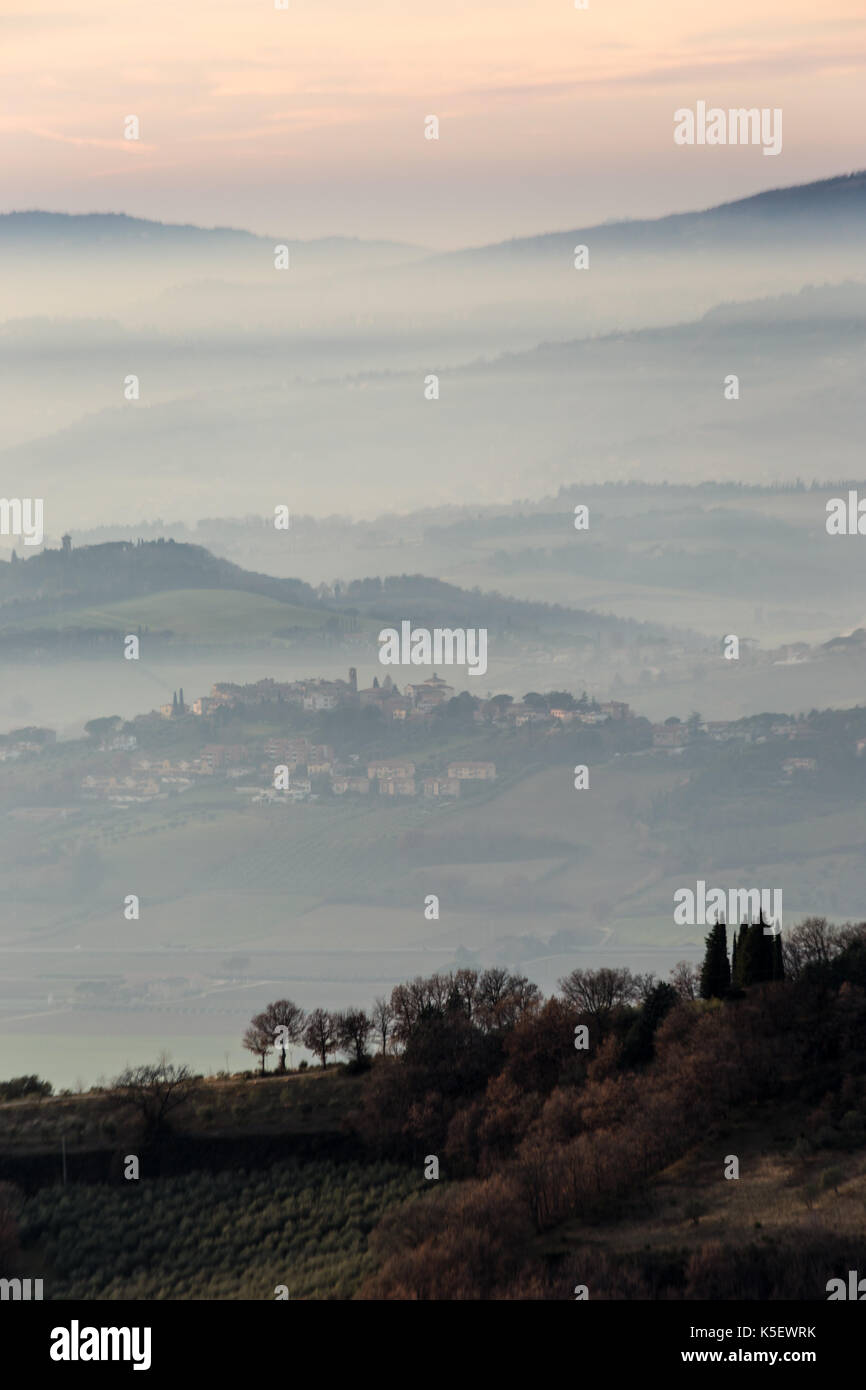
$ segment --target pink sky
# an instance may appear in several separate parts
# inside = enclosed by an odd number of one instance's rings
[[[617,216],[651,215],[707,205],[769,187],[814,180],[866,166],[861,133],[866,125],[866,17],[861,0],[829,0],[820,8],[800,0],[734,0],[716,9],[697,0],[591,0],[586,12],[565,0],[290,0],[285,12],[266,0],[28,0],[28,9],[0,17],[0,173],[3,211],[36,207],[69,211],[120,211],[167,220],[240,226],[298,237],[343,234],[452,246],[581,225]],[[700,100],[712,105],[783,108],[785,144],[778,158],[763,158],[760,148],[681,148],[673,145],[673,111]],[[123,140],[123,119],[134,113],[142,123],[139,143]],[[440,141],[424,140],[424,117],[439,116]]]

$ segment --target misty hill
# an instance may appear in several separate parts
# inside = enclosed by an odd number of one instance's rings
[[[7,387],[2,465],[6,495],[45,497],[47,518],[75,528],[139,516],[144,495],[155,512],[193,521],[203,516],[267,514],[285,487],[293,512],[354,514],[539,497],[575,482],[637,477],[653,482],[748,479],[765,483],[859,474],[863,416],[861,380],[866,337],[862,254],[864,176],[858,174],[655,221],[605,227],[538,238],[459,256],[429,257],[410,265],[349,269],[349,243],[313,243],[278,275],[268,240],[226,230],[225,246],[246,246],[244,269],[195,253],[181,266],[170,247],[198,234],[108,218],[118,255],[103,255],[84,234],[92,222],[49,215],[60,236],[70,227],[93,252],[72,275],[66,255],[37,254],[27,272],[15,221],[0,219],[0,246],[12,238],[1,295],[20,317],[0,334],[0,362]],[[582,239],[592,248],[589,271],[574,270],[571,250]],[[466,580],[402,557],[394,569]],[[723,383],[730,372],[742,381],[739,401],[724,399]],[[317,580],[342,572],[340,552],[317,571]],[[424,397],[428,372],[439,378],[439,398]],[[140,396],[124,396],[127,372],[138,376]],[[130,228],[149,229],[142,258]],[[585,594],[568,591],[563,600],[592,608]],[[208,245],[223,245],[219,229],[201,233]],[[382,573],[378,562],[346,577]],[[817,265],[830,285],[812,286]],[[46,399],[43,372],[49,362],[52,385]],[[317,246],[317,270],[304,259]]]
[[[691,322],[570,339],[439,369],[439,401],[424,400],[424,373],[414,368],[310,382],[291,377],[279,351],[247,350],[229,358],[142,341],[122,354],[139,368],[147,406],[122,402],[122,377],[101,352],[98,369],[113,403],[53,433],[2,451],[9,492],[47,497],[76,527],[98,519],[82,512],[81,492],[68,467],[69,456],[84,459],[89,486],[114,498],[115,516],[99,515],[98,521],[120,521],[140,498],[139,477],[148,476],[155,510],[188,519],[214,514],[212,478],[219,475],[221,515],[262,511],[287,463],[286,426],[291,421],[290,458],[304,511],[331,514],[338,495],[340,511],[357,514],[385,504],[405,511],[458,498],[471,504],[544,495],[572,482],[638,477],[654,482],[748,479],[762,483],[860,474],[863,419],[862,363],[866,342],[866,289],[840,286],[719,309]],[[725,399],[724,382],[730,372],[740,377],[740,400]],[[182,381],[189,384],[183,398],[158,399]]]
[[[748,242],[788,232],[791,228],[833,231],[835,235],[860,236],[866,223],[866,170],[814,182],[772,189],[705,209],[646,219],[623,219],[557,232],[547,233],[426,256],[425,265],[514,256],[557,256],[582,238],[615,249],[656,247],[667,252],[675,241],[690,249],[722,237]],[[289,238],[279,232],[266,237],[238,228],[174,224],[117,213],[72,214],[34,209],[0,214],[0,244],[50,244],[87,249],[144,246],[167,249],[217,247],[239,249],[254,245],[272,247],[274,241],[335,251],[379,252],[390,256],[425,255],[424,248],[386,239],[366,240],[349,236],[333,236],[303,240]]]
[[[850,280],[840,284],[804,285],[798,292],[746,301],[723,303],[708,311],[701,321],[711,327],[729,324],[757,324],[767,326],[774,324],[814,325],[818,321],[828,324],[862,323],[866,318],[866,283]]]
[[[209,281],[203,292],[206,302],[218,305],[224,292],[230,297],[236,285],[268,287],[272,296],[277,283],[294,294],[301,284],[324,275],[360,274],[385,265],[398,265],[427,254],[425,249],[402,243],[335,236],[302,241],[285,230],[265,237],[241,229],[164,223],[117,213],[72,214],[35,210],[0,214],[0,245],[8,275],[0,295],[0,319],[38,314],[91,316],[96,313],[115,317],[122,308],[140,304],[148,323],[167,316],[149,306],[172,286]],[[275,246],[288,247],[291,273],[279,275],[275,268]]]
[[[16,273],[2,287],[0,318],[44,313],[109,314],[142,325],[189,333],[205,328],[281,331],[289,340],[297,332],[333,335],[337,346],[354,342],[359,360],[385,334],[395,339],[392,363],[404,362],[418,333],[430,356],[452,361],[470,351],[487,353],[530,346],[546,337],[564,337],[671,322],[700,314],[730,295],[732,275],[742,297],[799,290],[819,255],[836,279],[862,274],[860,251],[866,219],[866,174],[859,172],[796,187],[776,189],[713,207],[651,219],[625,220],[437,254],[398,242],[332,237],[303,242],[283,233],[264,238],[236,229],[169,225],[115,214],[71,215],[33,211],[0,216],[0,243]],[[290,271],[276,275],[272,250],[277,241],[290,247]],[[572,254],[579,243],[590,247],[590,270],[576,273]],[[660,261],[677,273],[659,280]],[[70,260],[80,274],[70,277]]]
[[[187,645],[202,642],[243,643],[299,636],[336,638],[348,632],[365,634],[374,655],[376,626],[398,624],[404,619],[433,626],[486,626],[504,639],[551,634],[588,642],[614,632],[620,641],[660,638],[661,629],[553,604],[525,602],[494,593],[470,592],[419,574],[366,579],[320,592],[301,580],[251,572],[196,545],[162,539],[147,541],[115,541],[78,548],[45,549],[38,555],[0,563],[0,628],[16,647],[45,641],[50,633],[71,633],[91,639],[143,626],[166,637],[181,637]]]
[[[192,224],[176,224],[134,217],[121,213],[76,214],[33,210],[0,214],[0,246],[45,250],[63,247],[74,252],[147,250],[166,253],[181,251],[200,253],[209,251],[241,255],[247,251],[272,251],[275,243],[287,244],[290,249],[308,248],[331,256],[340,255],[397,258],[424,254],[424,249],[406,243],[383,240],[366,240],[349,236],[334,236],[301,240],[280,235],[262,236],[243,229],[224,227],[205,228]]]
[[[512,240],[432,256],[413,264],[370,273],[370,285],[376,287],[380,322],[391,299],[429,314],[433,325],[442,326],[446,314],[469,314],[478,328],[482,323],[508,347],[527,344],[527,338],[579,336],[674,322],[699,315],[730,294],[732,283],[743,298],[794,291],[813,275],[817,256],[838,279],[862,275],[861,247],[866,226],[866,173],[859,172],[801,186],[777,189],[710,208],[649,219],[625,220]],[[588,268],[575,270],[575,247],[589,247]]]
[[[586,640],[598,641],[604,634],[616,634],[622,639],[660,640],[663,633],[662,625],[638,623],[555,603],[541,603],[516,599],[497,592],[469,591],[426,575],[403,575],[353,581],[340,589],[339,603],[351,603],[351,610],[392,623],[410,615],[413,622],[433,626],[485,626],[505,636],[524,637],[531,635],[538,637],[544,632],[578,634]]]
[[[120,541],[79,548],[47,549],[27,559],[0,563],[0,620],[25,611],[35,612],[38,603],[43,611],[77,605],[83,602],[109,602],[128,597],[176,589],[210,588],[242,590],[294,603],[317,604],[313,588],[301,581],[250,573],[199,546],[160,540],[146,542]]]
[[[661,218],[620,220],[572,230],[514,239],[446,254],[436,259],[445,262],[465,261],[476,265],[514,256],[520,259],[557,259],[570,254],[575,243],[585,242],[611,253],[658,251],[666,254],[679,248],[689,252],[722,243],[729,249],[732,243],[751,248],[760,243],[775,244],[782,236],[786,241],[792,234],[831,233],[838,239],[861,240],[866,225],[866,170],[817,182],[774,189],[699,211],[671,214]]]
[[[77,246],[113,246],[144,242],[159,245],[203,243],[220,241],[236,245],[246,243],[256,239],[252,233],[241,229],[221,227],[207,229],[191,224],[171,224],[114,213],[72,214],[39,210],[30,210],[0,214],[0,241],[7,243],[22,242],[29,245],[35,242]]]

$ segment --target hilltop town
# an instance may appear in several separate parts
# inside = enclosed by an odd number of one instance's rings
[[[332,798],[447,801],[478,792],[506,774],[586,750],[597,758],[625,753],[672,758],[715,745],[779,745],[774,780],[782,783],[820,770],[821,717],[767,715],[733,721],[672,718],[653,725],[620,701],[601,702],[565,691],[529,692],[519,701],[504,693],[485,699],[459,692],[435,672],[422,681],[399,687],[389,675],[360,687],[355,667],[345,680],[308,679],[282,682],[268,677],[246,685],[220,681],[188,703],[181,688],[161,707],[127,721],[115,716],[95,718],[86,725],[86,739],[59,743],[53,730],[27,727],[0,737],[0,764],[9,775],[32,759],[64,753],[66,766],[77,749],[78,783],[68,766],[63,778],[64,805],[45,806],[45,796],[15,796],[10,814],[26,820],[77,815],[89,802],[123,806],[168,800],[198,787],[223,788],[251,804],[287,804]],[[850,753],[857,759],[866,751],[866,725],[854,710]]]

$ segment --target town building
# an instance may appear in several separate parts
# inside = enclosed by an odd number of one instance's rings
[[[461,782],[459,778],[430,776],[423,779],[423,792],[426,797],[459,797],[461,789]]]
[[[689,741],[689,732],[686,725],[678,723],[676,724],[656,724],[652,726],[653,747],[675,748],[684,747]]]
[[[415,772],[415,766],[414,762],[398,760],[377,760],[369,763],[367,770],[368,777],[372,780],[414,778]]]
[[[331,787],[335,795],[343,795],[348,793],[369,794],[372,783],[369,778],[360,776],[340,775],[332,778]]]
[[[404,796],[415,796],[417,791],[415,777],[386,777],[378,779],[378,794],[391,797]]]
[[[457,761],[448,765],[448,778],[462,780],[495,780],[496,774],[496,766],[494,762],[476,761]]]
[[[783,760],[782,769],[785,776],[790,777],[799,772],[814,772],[817,768],[817,759],[812,757],[794,757]]]
[[[455,693],[454,688],[434,673],[422,683],[407,685],[406,690],[417,708],[434,707],[453,697]]]
[[[200,765],[214,771],[221,769],[229,765],[242,763],[247,759],[248,755],[246,748],[241,745],[225,745],[215,744],[209,745],[202,749],[199,761]]]

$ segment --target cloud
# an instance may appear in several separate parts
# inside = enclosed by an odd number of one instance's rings
[[[866,65],[866,53],[848,48],[838,51],[820,52],[811,47],[807,50],[772,54],[745,54],[739,51],[702,62],[687,54],[675,62],[636,70],[565,79],[553,78],[536,82],[504,84],[464,89],[457,95],[489,98],[532,97],[552,97],[578,95],[588,87],[596,88],[632,86],[637,87],[680,84],[687,81],[693,84],[710,79],[731,80],[746,77],[764,80],[809,72],[816,73],[834,70],[852,70]]]
[[[39,138],[80,147],[90,147],[118,151],[122,150],[126,153],[135,153],[138,157],[142,152],[155,150],[156,146],[139,140],[134,141],[121,138],[113,139],[67,135],[63,133],[30,127],[26,127],[26,133]]]

